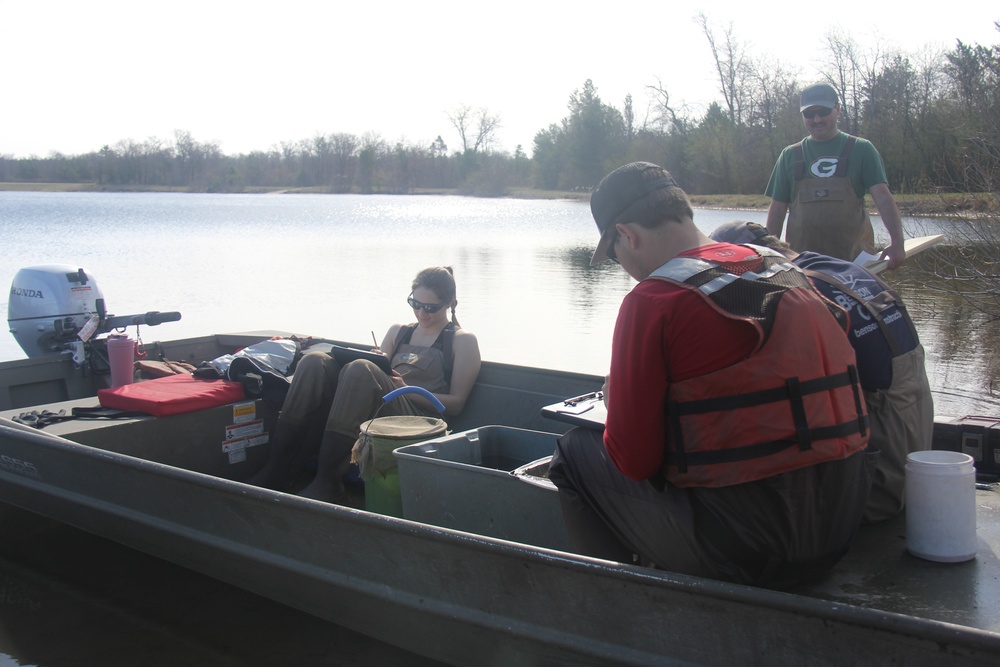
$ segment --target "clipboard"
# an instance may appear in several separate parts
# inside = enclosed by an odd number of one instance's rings
[[[342,366],[352,361],[359,359],[365,359],[372,362],[388,375],[392,375],[392,369],[389,358],[384,355],[357,348],[348,347],[332,344],[328,353]]]
[[[904,242],[904,248],[905,258],[907,259],[926,249],[938,244],[945,238],[943,234],[934,235],[907,239]],[[887,259],[879,260],[879,255],[875,255],[863,251],[854,261],[872,273],[877,274],[886,269],[889,263]]]
[[[594,392],[545,406],[540,410],[543,417],[577,426],[582,426],[597,430],[604,430],[607,413],[601,392]]]

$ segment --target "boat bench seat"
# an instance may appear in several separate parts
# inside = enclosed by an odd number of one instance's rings
[[[53,423],[42,428],[43,432],[89,446],[230,479],[244,479],[262,466],[268,455],[267,444],[277,418],[277,411],[263,400],[247,400],[203,410],[165,417],[137,416],[112,419],[102,418],[77,418]],[[95,408],[100,406],[96,397],[91,397],[37,406],[33,410],[72,414],[73,408]],[[0,416],[9,419],[26,411],[17,409],[0,412]]]
[[[571,374],[543,369],[507,366],[502,364],[484,365],[461,415],[445,417],[451,431],[458,432],[488,425],[502,425],[525,429],[562,433],[569,429],[568,424],[545,417],[542,413],[542,408],[570,397],[599,390],[603,381],[600,377],[581,374]],[[504,416],[497,420],[497,414]]]

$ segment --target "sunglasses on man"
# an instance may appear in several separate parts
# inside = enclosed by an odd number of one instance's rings
[[[832,113],[833,108],[820,108],[818,109],[808,109],[802,112],[802,116],[806,119],[811,120],[817,116],[824,118],[828,116]]]

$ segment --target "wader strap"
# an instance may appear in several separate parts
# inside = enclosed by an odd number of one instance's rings
[[[837,166],[835,172],[835,177],[846,177],[847,171],[847,167],[849,159],[858,138],[850,134],[849,137],[841,154],[838,159]]]
[[[412,335],[418,324],[412,324],[402,327],[400,329],[394,342],[394,352],[402,344],[408,344]]]
[[[443,332],[442,342],[443,364],[443,368],[446,382],[450,388],[451,383],[451,379],[454,362],[453,344],[455,333],[455,326],[453,322],[449,322]]]
[[[855,402],[855,408],[858,415],[858,432],[863,436],[867,435],[868,427],[869,417],[863,409],[863,398],[861,393],[860,378],[858,371],[855,365],[849,365],[848,372],[851,377],[852,388]]]
[[[802,141],[800,141],[793,146],[795,160],[794,163],[794,180],[799,181],[803,179],[804,175],[804,154]]]

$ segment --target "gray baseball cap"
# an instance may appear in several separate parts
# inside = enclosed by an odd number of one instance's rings
[[[800,99],[800,112],[812,106],[819,106],[832,109],[838,105],[839,99],[837,92],[831,85],[824,83],[818,83],[810,86],[802,91]]]
[[[760,239],[768,234],[767,229],[757,223],[745,221],[733,221],[719,225],[710,235],[710,238],[717,242],[731,243],[736,244],[754,244]]]
[[[613,244],[615,237],[614,221],[634,203],[640,199],[659,189],[679,186],[667,171],[658,165],[646,162],[633,162],[616,169],[604,177],[592,194],[590,203],[592,213],[601,237],[590,264],[595,265],[608,259],[608,248]],[[646,173],[652,170],[656,177],[647,180]]]

